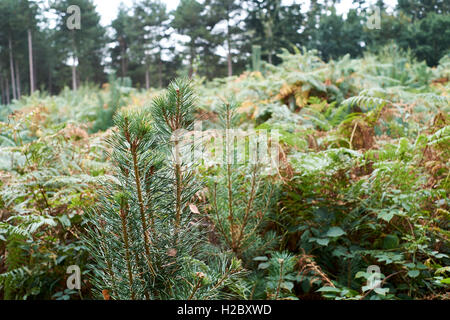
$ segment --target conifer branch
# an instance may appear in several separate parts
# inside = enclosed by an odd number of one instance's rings
[[[133,287],[134,287],[133,282],[133,276],[130,257],[130,250],[128,234],[128,229],[126,215],[127,217],[127,212],[126,212],[124,207],[121,207],[120,211],[120,215],[122,223],[122,227],[124,244],[125,249],[126,259],[128,274],[129,286],[131,293],[131,299],[135,301],[135,295]]]

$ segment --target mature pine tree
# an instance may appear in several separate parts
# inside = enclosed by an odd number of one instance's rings
[[[208,66],[204,68],[207,76],[212,77],[214,73],[207,69],[219,61],[215,51],[216,47],[220,42],[220,38],[212,34],[211,32],[214,27],[219,21],[218,17],[209,13],[205,5],[195,0],[181,0],[177,8],[174,13],[174,17],[172,21],[172,25],[180,34],[188,36],[190,38],[188,43],[189,53],[188,52],[189,60],[189,77],[192,77],[194,70],[194,62],[198,54],[202,57],[202,61]]]
[[[251,39],[249,39],[252,43],[261,46],[263,55],[269,63],[278,63],[279,61],[275,55],[283,48],[289,48],[300,44],[300,31],[304,17],[301,13],[301,5],[295,3],[288,5],[283,4],[281,0],[248,0],[247,3],[249,7],[249,13],[246,19],[246,27],[251,33]]]
[[[19,4],[22,14],[20,17],[21,23],[26,30],[27,38],[26,36],[28,58],[29,72],[29,78],[30,94],[35,90],[35,72],[34,68],[33,47],[33,36],[38,30],[37,26],[38,22],[37,15],[38,17],[39,8],[36,2],[32,2],[28,0],[20,0]]]
[[[235,38],[240,34],[242,34],[243,31],[240,26],[240,15],[242,10],[242,6],[243,2],[239,0],[213,0],[211,4],[211,12],[218,17],[219,23],[223,21],[225,24],[225,28],[223,28],[222,37],[223,37],[227,53],[227,66],[228,76],[233,76],[233,61],[232,54],[234,47]]]
[[[100,83],[106,80],[102,63],[106,42],[105,30],[100,24],[100,16],[96,11],[95,6],[92,0],[58,0],[52,5],[58,15],[57,31],[55,36],[60,48],[63,52],[66,60],[71,58],[73,70],[73,78],[72,85],[74,90],[76,90],[79,80],[84,81],[92,81],[96,83]],[[75,29],[69,30],[66,24],[67,20],[70,16],[66,10],[71,5],[76,5],[80,7],[81,13],[81,30]]]
[[[17,86],[15,69],[14,64],[15,57],[14,56],[14,48],[17,37],[17,33],[23,30],[19,24],[17,18],[19,15],[19,3],[14,0],[7,0],[0,2],[0,29],[2,45],[8,52],[8,65],[10,73],[10,81],[12,92],[13,99],[17,99]]]
[[[114,31],[114,45],[111,50],[111,55],[113,67],[118,70],[120,70],[119,74],[123,77],[127,75],[129,60],[129,54],[130,40],[131,42],[129,31],[127,26],[131,25],[132,21],[128,11],[126,7],[121,3],[118,14],[115,20],[112,21],[111,25]]]
[[[355,10],[350,10],[347,15],[346,19],[340,15],[337,15],[335,9],[331,8],[331,14],[323,14],[320,19],[319,26],[316,31],[315,36],[316,44],[315,48],[320,51],[323,59],[328,60],[332,58],[336,59],[349,53],[352,57],[356,57],[362,54],[363,48],[361,44],[364,38],[363,27],[363,22],[361,18]],[[376,30],[372,32],[378,32]]]
[[[413,21],[422,19],[426,17],[429,13],[444,14],[450,14],[450,2],[447,0],[417,0],[413,1],[409,0],[398,0],[398,4],[397,7],[399,11],[403,12],[409,16],[412,17]]]
[[[384,9],[380,10],[382,25],[380,29],[368,29],[364,25],[364,42],[366,46],[365,48],[374,52],[378,51],[381,48],[393,42],[397,43],[400,48],[409,48],[410,20],[405,14],[401,12],[396,15],[389,14]]]
[[[145,81],[147,90],[150,86],[150,69],[152,64],[156,65],[157,75],[157,86],[162,88],[163,82],[163,56],[169,48],[164,40],[169,36],[168,30],[169,20],[169,16],[166,10],[166,6],[162,1],[148,0],[143,0],[135,4],[133,15],[132,22],[129,26],[133,29],[128,33],[132,36],[131,47],[131,51],[135,58],[145,66]]]
[[[419,60],[425,60],[431,66],[437,65],[440,59],[446,54],[450,54],[450,14],[442,15],[434,13],[429,13],[426,17],[414,24],[412,28],[413,32],[409,36],[409,46]]]

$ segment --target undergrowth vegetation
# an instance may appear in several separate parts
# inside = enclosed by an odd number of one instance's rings
[[[284,62],[277,66],[263,64],[260,71],[208,82],[200,78],[173,81],[167,90],[136,91],[126,79],[112,79],[101,90],[86,85],[75,92],[66,89],[56,97],[37,92],[0,110],[0,297],[7,299],[213,299],[224,298],[247,299],[447,299],[450,282],[449,209],[450,110],[449,89],[450,56],[444,57],[436,68],[430,68],[394,47],[387,47],[377,55],[368,54],[360,59],[342,58],[325,64],[314,51],[298,50],[294,55],[286,52],[279,56]],[[262,166],[248,161],[212,163],[203,159],[180,160],[178,142],[172,135],[180,130],[191,130],[199,120],[203,131],[236,129],[279,133],[279,140],[268,142],[277,153],[278,167],[267,173]],[[77,264],[82,270],[82,290],[68,290],[66,268]],[[207,155],[217,153],[218,143],[209,139],[196,141]],[[374,265],[378,268],[379,286],[369,286],[375,275],[369,271]],[[222,150],[226,156],[236,144],[226,139]]]

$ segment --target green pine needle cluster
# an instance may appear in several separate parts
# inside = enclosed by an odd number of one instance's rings
[[[115,169],[113,177],[99,189],[99,202],[90,212],[90,230],[86,240],[97,265],[94,272],[93,281],[99,293],[106,291],[112,299],[209,299],[222,297],[232,293],[233,280],[241,273],[240,261],[233,259],[229,260],[222,254],[206,249],[205,235],[201,228],[201,218],[193,215],[188,205],[200,186],[194,179],[192,165],[183,163],[175,153],[179,142],[171,137],[177,130],[189,129],[195,100],[189,80],[177,80],[171,83],[166,93],[153,101],[151,108],[135,113],[124,111],[117,114],[114,119],[117,129],[108,141],[112,150],[111,157]]]
[[[275,204],[273,200],[277,191],[277,183],[263,175],[265,163],[259,159],[254,159],[255,164],[248,160],[250,154],[249,139],[255,139],[255,137],[245,137],[245,139],[234,137],[231,132],[238,120],[236,110],[238,106],[236,103],[225,103],[221,108],[219,117],[224,134],[223,145],[224,163],[220,163],[208,171],[204,178],[208,181],[209,199],[211,207],[209,217],[214,224],[215,229],[221,240],[223,247],[232,252],[247,263],[256,255],[264,253],[273,247],[277,236],[272,232],[262,233],[273,210]],[[244,143],[245,160],[239,161],[237,152],[236,143]],[[263,146],[257,145],[257,150]]]

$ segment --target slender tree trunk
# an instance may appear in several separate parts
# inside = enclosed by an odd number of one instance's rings
[[[28,29],[28,44],[29,62],[30,82],[30,94],[31,94],[35,91],[35,87],[33,61],[33,55],[32,40],[32,36],[31,29]]]
[[[150,87],[150,80],[149,71],[149,67],[146,63],[145,70],[145,75],[146,89],[147,91]]]
[[[9,105],[10,103],[10,95],[9,80],[7,75],[5,80],[6,86],[6,104]]]
[[[227,42],[228,52],[227,56],[228,68],[228,75],[230,78],[233,74],[232,64],[231,45],[230,25],[229,22],[229,14],[227,11]]]
[[[4,102],[4,88],[3,79],[0,73],[0,105],[3,105],[4,104],[3,100]]]
[[[161,55],[159,55],[158,68],[158,82],[159,88],[162,88],[162,62]]]
[[[11,76],[11,80],[13,95],[13,99],[16,99],[16,90],[15,79],[14,68],[13,57],[12,40],[10,35],[8,39],[9,53],[10,66]]]
[[[127,73],[127,59],[126,54],[127,46],[126,42],[122,36],[121,35],[118,39],[121,52],[121,73],[122,79]]]
[[[72,58],[73,58],[72,71],[72,85],[73,91],[76,91],[77,89],[77,75],[76,64],[76,60],[75,53]]]
[[[125,46],[121,45],[121,69],[122,77],[126,77],[125,76],[127,72],[126,63],[126,50]]]
[[[17,94],[17,98],[20,99],[21,97],[21,88],[20,73],[18,61],[16,59],[15,64],[16,82]]]
[[[77,59],[77,53],[73,31],[72,29],[72,46],[73,52],[72,57],[73,61],[72,68],[72,85],[73,91],[76,91],[77,89],[77,69],[76,71],[77,65],[76,67]]]
[[[52,68],[51,63],[49,63],[48,72],[48,90],[51,95],[52,93]]]
[[[121,70],[122,78],[126,77],[125,76],[125,59],[122,55],[121,62]]]
[[[5,97],[5,90],[4,81],[2,76],[0,73],[0,94],[1,92],[0,99],[0,105],[5,104],[6,104]]]
[[[194,56],[195,52],[194,43],[195,42],[191,41],[190,48],[190,64],[189,71],[188,75],[190,79],[192,78],[194,71],[194,65],[193,67],[194,61]]]
[[[75,62],[73,62],[72,69],[72,87],[73,91],[76,91],[77,89],[77,82],[76,71],[76,67]]]
[[[228,75],[230,78],[233,74],[232,63],[232,59],[231,52],[229,51],[227,56],[228,66]]]
[[[39,68],[34,67],[34,62],[33,65],[33,71],[34,87],[36,91],[37,88],[37,69]],[[34,55],[33,58],[34,60]]]

